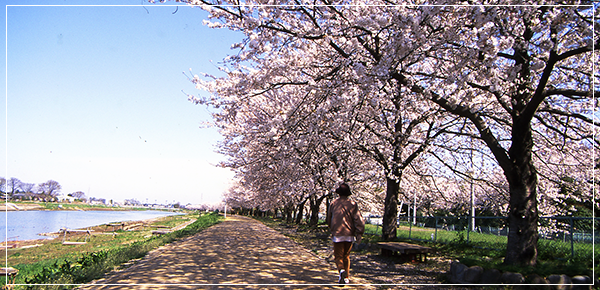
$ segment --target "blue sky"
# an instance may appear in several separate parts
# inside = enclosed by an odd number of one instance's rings
[[[0,149],[7,153],[0,156],[5,166],[0,174],[6,178],[15,177],[24,182],[38,184],[52,179],[60,183],[64,194],[82,190],[88,196],[118,201],[134,198],[144,202],[216,203],[227,189],[233,175],[227,170],[213,166],[224,158],[213,151],[220,137],[216,129],[201,129],[202,123],[211,119],[207,108],[190,103],[184,93],[201,94],[185,76],[191,68],[194,73],[206,72],[219,75],[216,66],[226,55],[235,53],[229,47],[242,39],[241,34],[225,30],[210,29],[201,24],[207,15],[202,9],[185,6],[176,7],[174,2],[161,5],[139,1],[6,1],[7,5],[34,5],[30,6],[6,6],[6,60],[2,59],[5,80],[0,86],[6,93],[6,102],[2,102],[0,109],[7,114],[0,134],[7,137]],[[133,6],[51,6],[60,5],[100,4]]]

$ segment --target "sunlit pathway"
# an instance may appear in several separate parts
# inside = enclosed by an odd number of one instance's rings
[[[81,289],[255,289],[309,289],[340,288],[337,284],[337,273],[331,265],[283,235],[252,219],[238,216],[228,216],[224,222],[209,228],[196,235],[160,248],[148,254],[142,261],[127,269],[111,273],[106,277],[81,287]],[[343,289],[365,289],[365,286],[349,286]],[[364,283],[364,281],[354,280],[353,283]]]

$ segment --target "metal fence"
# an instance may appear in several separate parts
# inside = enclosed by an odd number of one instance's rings
[[[463,243],[501,251],[506,249],[508,226],[506,217],[476,217],[464,216],[458,217],[440,216],[428,217],[399,217],[397,237],[403,239],[426,241],[437,243]],[[538,227],[539,234],[538,249],[541,255],[550,255],[554,258],[561,259],[568,259],[589,260],[593,259],[594,243],[600,243],[600,233],[593,230],[600,225],[600,218],[582,217],[540,217]],[[367,219],[367,223],[376,225],[368,227],[368,233],[377,235],[381,235],[380,219]]]

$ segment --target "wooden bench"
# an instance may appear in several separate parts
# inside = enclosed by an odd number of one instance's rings
[[[169,228],[169,226],[163,225],[152,225],[150,226],[158,229],[159,228],[166,229],[164,228]]]
[[[91,233],[95,231],[93,230],[88,230],[90,229],[85,230],[81,230],[69,229],[64,228],[59,230],[64,232],[63,240],[62,244],[65,245],[81,245],[86,244],[88,239],[91,235]],[[85,239],[82,243],[82,241],[70,241],[66,240],[67,236],[67,234],[72,232],[73,233],[85,233]]]
[[[123,230],[125,223],[123,222],[118,222],[114,223],[110,223],[106,224],[107,228],[110,227],[113,232],[120,229]]]
[[[154,230],[150,232],[154,235],[159,235],[168,234],[172,232],[173,231],[167,230]]]
[[[381,249],[381,254],[384,256],[398,256],[402,259],[406,261],[410,261],[414,263],[421,262],[426,262],[427,258],[427,253],[432,253],[433,251],[431,248],[423,246],[401,242],[381,242],[376,245]]]
[[[6,249],[13,248],[17,248],[19,244],[18,242],[7,242],[7,243],[0,245],[0,248]]]
[[[14,284],[17,275],[19,271],[20,270],[10,267],[6,267],[8,268],[0,268],[0,277],[3,276],[7,279],[6,283],[2,289],[11,289]]]

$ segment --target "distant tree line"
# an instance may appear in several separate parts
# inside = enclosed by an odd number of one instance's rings
[[[58,197],[61,192],[62,187],[57,181],[51,180],[38,184],[24,182],[14,177],[7,179],[3,177],[0,177],[0,191],[5,199],[14,200],[36,200],[50,202],[54,202],[58,201]],[[82,191],[77,191],[66,195],[80,201],[87,201],[86,194]],[[90,200],[94,199],[95,198],[90,198]]]
[[[61,193],[62,187],[57,181],[51,180],[38,184],[32,183],[27,183],[13,177],[9,178],[0,177],[0,197],[6,200],[24,200],[50,202],[61,202]],[[92,197],[87,197],[84,191],[76,191],[65,195],[70,200],[98,204],[113,204],[113,200],[108,201],[104,198]],[[126,206],[143,206],[144,204],[136,199],[125,199],[123,203]],[[181,205],[177,203],[172,206],[177,208]]]

